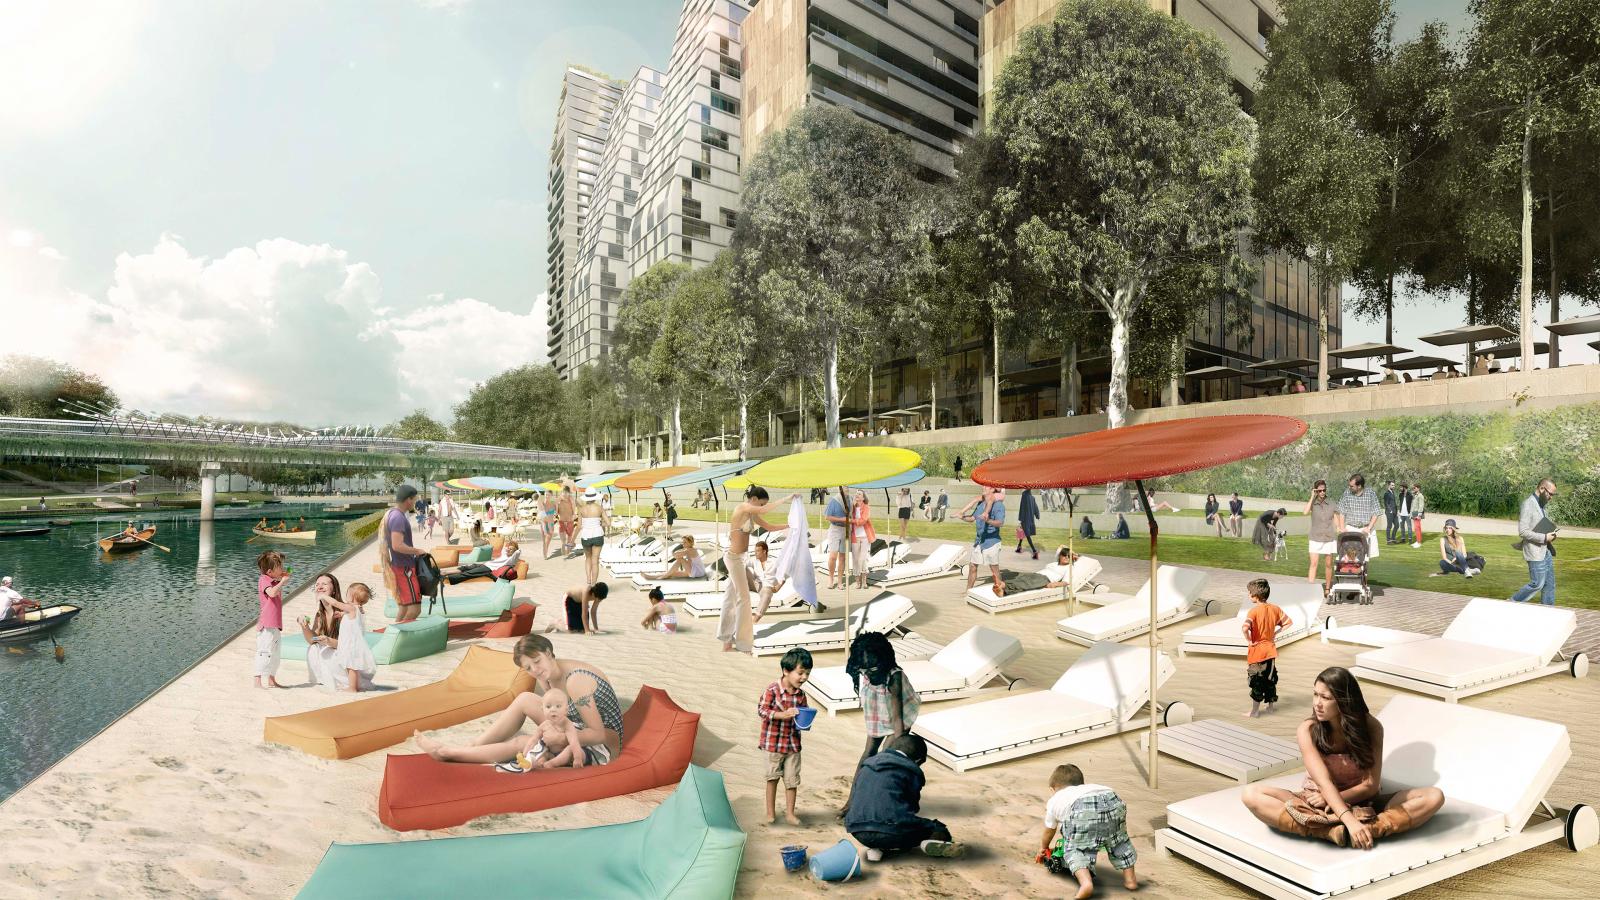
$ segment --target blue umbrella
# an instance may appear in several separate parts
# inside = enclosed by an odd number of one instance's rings
[[[851,489],[881,489],[885,492],[886,514],[886,532],[892,525],[893,510],[888,508],[890,504],[889,489],[901,487],[916,483],[926,478],[926,472],[919,467],[882,479],[847,486]]]
[[[710,487],[714,505],[716,509],[715,520],[717,533],[720,538],[720,503],[715,489],[728,479],[741,474],[758,464],[758,460],[743,460],[710,467],[669,478],[657,483],[655,487],[665,490],[670,488],[694,486],[704,484]]]
[[[611,471],[591,475],[578,479],[575,483],[578,488],[589,488],[597,482],[604,481],[612,478],[620,473],[620,471]]]

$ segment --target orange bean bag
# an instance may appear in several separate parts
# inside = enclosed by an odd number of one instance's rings
[[[448,629],[449,639],[461,640],[479,638],[512,638],[527,635],[531,630],[537,605],[532,603],[523,603],[514,607],[497,620],[487,622],[466,620],[451,622]]]
[[[441,569],[458,566],[461,555],[472,548],[468,545],[440,545],[432,548],[429,552]]]
[[[398,831],[455,827],[478,817],[501,813],[532,812],[676,784],[690,763],[701,715],[683,710],[661,689],[644,685],[624,717],[624,741],[619,755],[608,765],[539,770],[523,774],[502,773],[493,766],[437,762],[427,755],[389,755],[378,801],[380,821]]]
[[[409,738],[415,730],[438,730],[505,710],[515,696],[533,688],[532,678],[513,663],[513,654],[472,645],[453,672],[443,680],[418,687],[291,715],[266,718],[263,740],[291,746],[315,756],[330,759],[347,759],[397,744]]]
[[[520,559],[516,565],[515,570],[515,578],[512,580],[525,580],[528,576],[528,561],[525,559]],[[497,580],[489,576],[480,576],[478,577],[463,579],[455,584],[488,583]]]

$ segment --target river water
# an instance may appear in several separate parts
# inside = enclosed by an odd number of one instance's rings
[[[85,610],[54,635],[66,654],[58,661],[49,636],[27,643],[0,643],[0,801],[12,794],[257,618],[255,559],[266,546],[261,540],[247,545],[253,523],[264,513],[276,519],[308,516],[307,527],[319,531],[315,543],[273,542],[270,546],[286,553],[298,585],[353,546],[343,527],[350,518],[321,518],[317,507],[275,506],[219,510],[215,523],[200,523],[194,510],[141,515],[159,526],[153,541],[171,549],[170,554],[154,548],[108,556],[89,543],[120,528],[127,520],[111,518],[55,527],[47,537],[0,539],[0,575],[13,575],[15,586],[29,600],[73,602]],[[2,527],[15,527],[24,523],[9,519]],[[241,680],[251,677],[247,667],[238,673]]]

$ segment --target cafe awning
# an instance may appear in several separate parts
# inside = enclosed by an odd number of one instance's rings
[[[1354,378],[1362,378],[1371,376],[1376,373],[1369,370],[1346,366],[1340,366],[1331,369],[1328,374],[1328,378],[1340,380]]]
[[[1568,319],[1545,325],[1546,330],[1552,334],[1563,336],[1578,335],[1600,333],[1600,314]]]
[[[1469,325],[1445,330],[1422,336],[1420,340],[1438,346],[1450,346],[1491,341],[1508,341],[1517,339],[1518,335],[1513,331],[1498,325]]]
[[[1496,359],[1519,357],[1522,351],[1520,341],[1513,341],[1477,350],[1475,356]],[[1537,355],[1549,353],[1549,343],[1540,341],[1534,343],[1534,353]]]
[[[1277,375],[1279,376],[1269,376],[1258,378],[1243,382],[1243,386],[1259,389],[1268,389],[1282,386],[1291,379],[1287,376]]]
[[[1317,366],[1317,361],[1308,358],[1298,357],[1290,357],[1265,360],[1261,362],[1249,364],[1247,368],[1254,370],[1292,370],[1313,367]]]
[[[1335,358],[1368,358],[1401,354],[1411,352],[1410,349],[1391,344],[1369,342],[1327,351],[1329,356]]]
[[[1415,356],[1409,358],[1396,360],[1389,364],[1389,368],[1399,371],[1424,369],[1429,368],[1458,368],[1463,364],[1458,361],[1436,356]]]
[[[1216,380],[1251,375],[1249,371],[1221,365],[1215,365],[1185,372],[1185,376],[1203,380]]]

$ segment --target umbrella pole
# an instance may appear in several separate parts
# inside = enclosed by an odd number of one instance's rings
[[[1071,522],[1069,517],[1069,535],[1067,547],[1068,551],[1068,574],[1065,597],[1069,602],[1069,609],[1071,614],[1075,614],[1079,611],[1075,587],[1073,539],[1070,529]]]
[[[844,578],[844,617],[843,624],[846,640],[846,651],[852,638],[849,631],[851,570],[853,561],[853,537],[852,533],[853,525],[850,520],[851,514],[848,495],[844,486],[839,488],[846,515],[845,529]]]
[[[1150,576],[1149,683],[1149,738],[1148,781],[1151,789],[1158,788],[1158,762],[1157,703],[1159,664],[1159,642],[1157,632],[1158,600],[1158,544],[1159,528],[1142,481],[1137,479],[1135,483],[1146,514],[1149,531],[1150,553]]]

